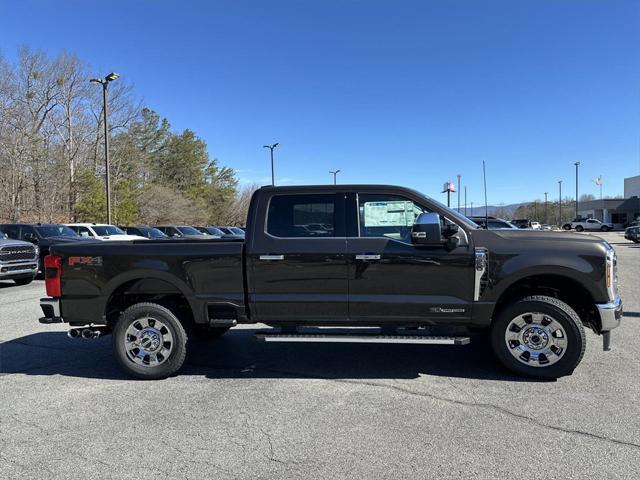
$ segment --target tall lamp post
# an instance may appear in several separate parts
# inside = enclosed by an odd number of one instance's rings
[[[460,212],[460,186],[461,174],[457,174],[457,178],[458,182],[457,188],[458,192],[457,193],[457,210],[459,214]]]
[[[275,186],[274,165],[274,149],[278,147],[279,143],[275,142],[277,143],[275,143],[271,145],[264,145],[263,148],[269,148],[270,150],[271,168],[272,186]]]
[[[558,222],[560,229],[562,226],[562,180],[558,180],[559,188],[559,215]]]
[[[576,187],[575,206],[575,216],[576,220],[578,217],[578,170],[580,163],[579,161],[574,163],[574,164],[576,168],[576,182],[575,189]]]
[[[464,189],[464,215],[467,216],[467,186],[465,186]]]
[[[337,174],[341,172],[341,170],[339,169],[335,171],[329,171],[329,173],[333,175],[333,184],[336,185],[337,183]]]
[[[545,201],[544,208],[545,214],[544,212],[545,219],[544,223],[547,224],[548,224],[548,192],[544,192],[545,197]]]
[[[104,79],[92,78],[89,83],[101,84],[103,89],[103,112],[104,134],[105,167],[105,181],[106,197],[107,223],[111,225],[111,208],[110,185],[110,171],[109,148],[108,112],[108,104],[107,100],[108,84],[120,77],[116,72],[109,73]]]

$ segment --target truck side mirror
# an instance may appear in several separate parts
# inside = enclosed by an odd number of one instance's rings
[[[23,237],[25,241],[28,241],[32,243],[37,243],[37,238],[35,234],[33,233],[25,233]]]
[[[420,214],[416,219],[412,229],[411,237],[413,245],[427,245],[442,244],[443,242],[441,226],[439,213],[429,212]]]

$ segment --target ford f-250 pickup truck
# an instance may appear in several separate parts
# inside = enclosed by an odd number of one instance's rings
[[[482,229],[462,215],[413,190],[391,186],[369,185],[341,185],[337,186],[263,187],[253,195],[248,213],[246,240],[174,241],[146,241],[121,243],[79,243],[53,246],[45,261],[48,298],[41,299],[42,323],[69,322],[69,336],[90,338],[111,333],[116,361],[130,375],[144,379],[160,379],[179,371],[188,349],[187,333],[217,335],[236,325],[262,323],[274,328],[257,333],[265,341],[467,344],[474,332],[490,343],[499,360],[513,372],[530,377],[555,378],[572,373],[585,352],[585,326],[603,336],[603,349],[609,350],[610,331],[619,325],[623,307],[616,286],[616,255],[610,245],[598,237],[562,232]]]

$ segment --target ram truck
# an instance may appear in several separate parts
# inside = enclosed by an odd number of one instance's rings
[[[264,324],[270,328],[257,330],[258,339],[271,342],[338,342],[465,345],[472,339],[490,343],[498,359],[511,371],[524,376],[551,379],[570,374],[584,356],[587,327],[603,337],[603,349],[609,350],[611,331],[621,323],[622,303],[617,291],[616,256],[610,244],[597,237],[572,233],[510,229],[486,230],[453,210],[411,189],[379,185],[341,185],[337,186],[263,187],[253,195],[248,211],[246,239],[176,240],[55,245],[45,260],[47,297],[41,300],[42,323],[68,322],[70,337],[91,338],[110,333],[116,362],[130,375],[142,379],[162,379],[180,370],[189,347],[187,335],[216,336],[239,324]]]

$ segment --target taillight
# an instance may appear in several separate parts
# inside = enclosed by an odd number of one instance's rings
[[[45,283],[47,295],[51,297],[61,297],[61,284],[62,264],[62,260],[60,257],[53,255],[47,255],[44,260],[45,274]]]

